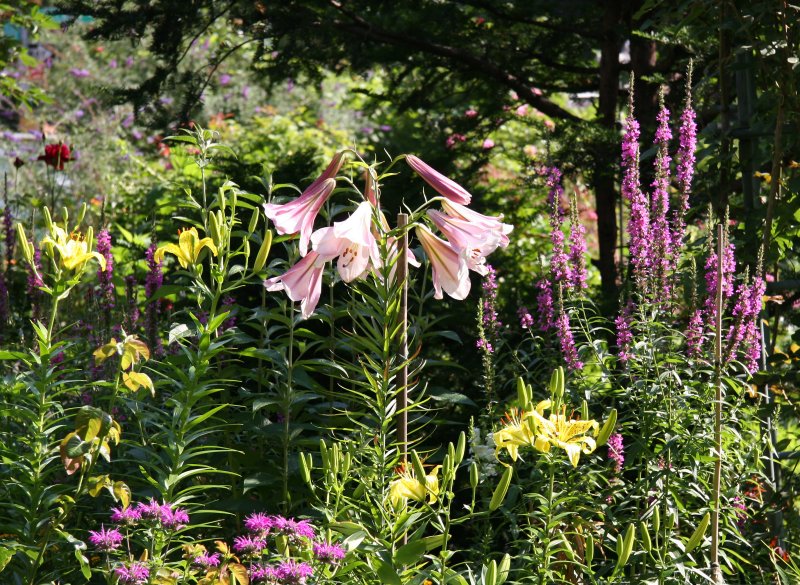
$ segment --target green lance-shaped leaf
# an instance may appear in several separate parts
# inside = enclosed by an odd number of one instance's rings
[[[511,557],[507,552],[499,563],[498,568],[498,572],[496,581],[496,585],[502,585],[507,579],[510,568]]]
[[[710,512],[707,512],[702,519],[686,545],[685,553],[689,553],[700,544],[705,535],[707,529],[710,521]]]
[[[272,234],[271,230],[266,230],[260,247],[259,248],[253,267],[253,272],[260,272],[264,266],[271,248],[272,240]]]
[[[601,428],[596,439],[596,443],[597,447],[604,446],[607,442],[615,427],[617,419],[617,409],[612,409],[607,418],[604,424]]]
[[[645,522],[640,522],[639,528],[640,532],[640,536],[643,550],[649,553],[652,548],[652,543],[649,532],[648,528]]]
[[[426,543],[422,539],[418,540],[414,540],[398,548],[394,556],[394,563],[399,566],[412,565],[418,562],[427,550]]]
[[[496,585],[497,575],[497,564],[495,560],[491,560],[488,565],[484,567],[485,570],[484,585]]]
[[[504,500],[511,482],[513,472],[513,468],[509,465],[505,470],[492,496],[489,507],[490,511],[493,511],[500,507]]]

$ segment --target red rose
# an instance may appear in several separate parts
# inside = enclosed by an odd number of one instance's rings
[[[48,166],[52,166],[57,170],[64,170],[64,163],[71,161],[71,152],[69,148],[66,144],[59,143],[57,144],[49,144],[45,146],[45,154],[39,156],[37,160],[43,160]]]

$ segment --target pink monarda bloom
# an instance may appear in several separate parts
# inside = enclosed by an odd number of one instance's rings
[[[463,253],[459,253],[447,242],[437,237],[425,225],[419,225],[415,231],[430,262],[433,274],[434,299],[443,299],[443,291],[456,300],[464,300],[469,293],[471,284],[469,278],[467,263]]]
[[[442,205],[443,209],[448,215],[465,221],[486,231],[493,232],[499,236],[499,247],[506,248],[510,241],[508,236],[513,230],[513,225],[502,223],[503,216],[489,216],[483,215],[465,206],[450,200],[443,200]]]
[[[265,215],[274,223],[277,232],[282,235],[300,233],[299,250],[301,255],[305,256],[308,251],[308,246],[313,228],[314,221],[321,208],[334,190],[336,183],[334,178],[326,178],[322,180],[318,179],[304,191],[300,197],[284,204],[264,204]]]
[[[468,205],[471,200],[471,195],[468,191],[458,184],[440,173],[431,167],[414,155],[406,155],[406,161],[411,168],[427,183],[438,193],[447,199],[463,205]]]
[[[428,210],[427,213],[433,222],[446,237],[452,246],[458,252],[464,254],[468,267],[484,277],[488,273],[485,263],[485,258],[499,247],[501,235],[497,231],[485,230],[480,226],[464,220],[450,216],[435,210]]]
[[[380,267],[380,255],[376,239],[372,231],[373,207],[369,200],[360,204],[352,215],[344,221],[334,223],[332,227],[321,228],[311,235],[311,242],[314,250],[319,256],[320,261],[327,261],[338,257],[337,266],[338,271],[343,281],[348,283],[364,275],[367,271],[371,261],[374,267]]]
[[[320,299],[324,263],[316,252],[311,251],[284,274],[264,281],[264,285],[268,291],[286,291],[288,297],[293,301],[301,301],[301,311],[304,318],[308,318],[314,311]]]

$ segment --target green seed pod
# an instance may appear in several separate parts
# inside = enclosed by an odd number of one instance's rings
[[[512,467],[508,466],[500,480],[492,496],[489,507],[490,511],[497,510],[504,501],[511,482],[513,471]]]
[[[465,454],[466,446],[466,434],[462,431],[459,436],[455,452],[454,462],[457,467],[463,460]]]
[[[710,512],[707,512],[698,525],[696,529],[686,544],[685,552],[689,553],[700,544],[704,537],[710,521]]]
[[[642,543],[642,547],[644,551],[649,553],[652,548],[652,544],[649,532],[646,523],[640,522],[639,528],[640,532],[640,536]]]
[[[248,225],[248,233],[253,234],[257,226],[260,215],[260,210],[257,208],[255,208],[252,215]]]
[[[497,564],[495,560],[491,560],[488,565],[485,566],[485,577],[484,581],[485,585],[496,585],[497,573]]]
[[[266,229],[262,243],[260,247],[253,266],[253,271],[257,273],[263,269],[271,247],[272,241],[272,232]]]
[[[479,469],[477,464],[473,461],[469,467],[469,474],[470,484],[473,490],[476,489],[479,482]]]
[[[604,446],[607,442],[615,427],[617,419],[617,409],[612,409],[607,418],[604,424],[601,428],[596,438],[596,446],[599,447]]]

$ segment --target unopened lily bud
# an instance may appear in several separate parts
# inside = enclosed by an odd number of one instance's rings
[[[260,215],[260,211],[258,208],[254,208],[248,227],[248,233],[253,234],[257,226]]]
[[[222,241],[221,236],[220,226],[218,222],[218,219],[215,213],[211,213],[208,215],[209,223],[209,231],[213,242],[215,246],[219,247]]]
[[[465,453],[466,447],[466,434],[462,431],[459,435],[457,445],[455,450],[455,454],[454,461],[456,465],[459,465],[463,459]]]
[[[266,230],[264,236],[262,243],[260,247],[253,266],[253,271],[257,273],[262,270],[266,262],[272,243],[272,234],[271,230]]]
[[[473,461],[470,465],[469,470],[469,476],[470,484],[473,490],[476,489],[479,482],[479,469],[477,463]]]
[[[52,231],[52,219],[49,208],[44,206],[43,210],[43,214],[45,222],[45,225],[48,231]]]
[[[33,265],[34,261],[34,253],[33,246],[28,241],[22,223],[16,223],[16,232],[18,244],[23,253],[26,261],[29,265]]]

